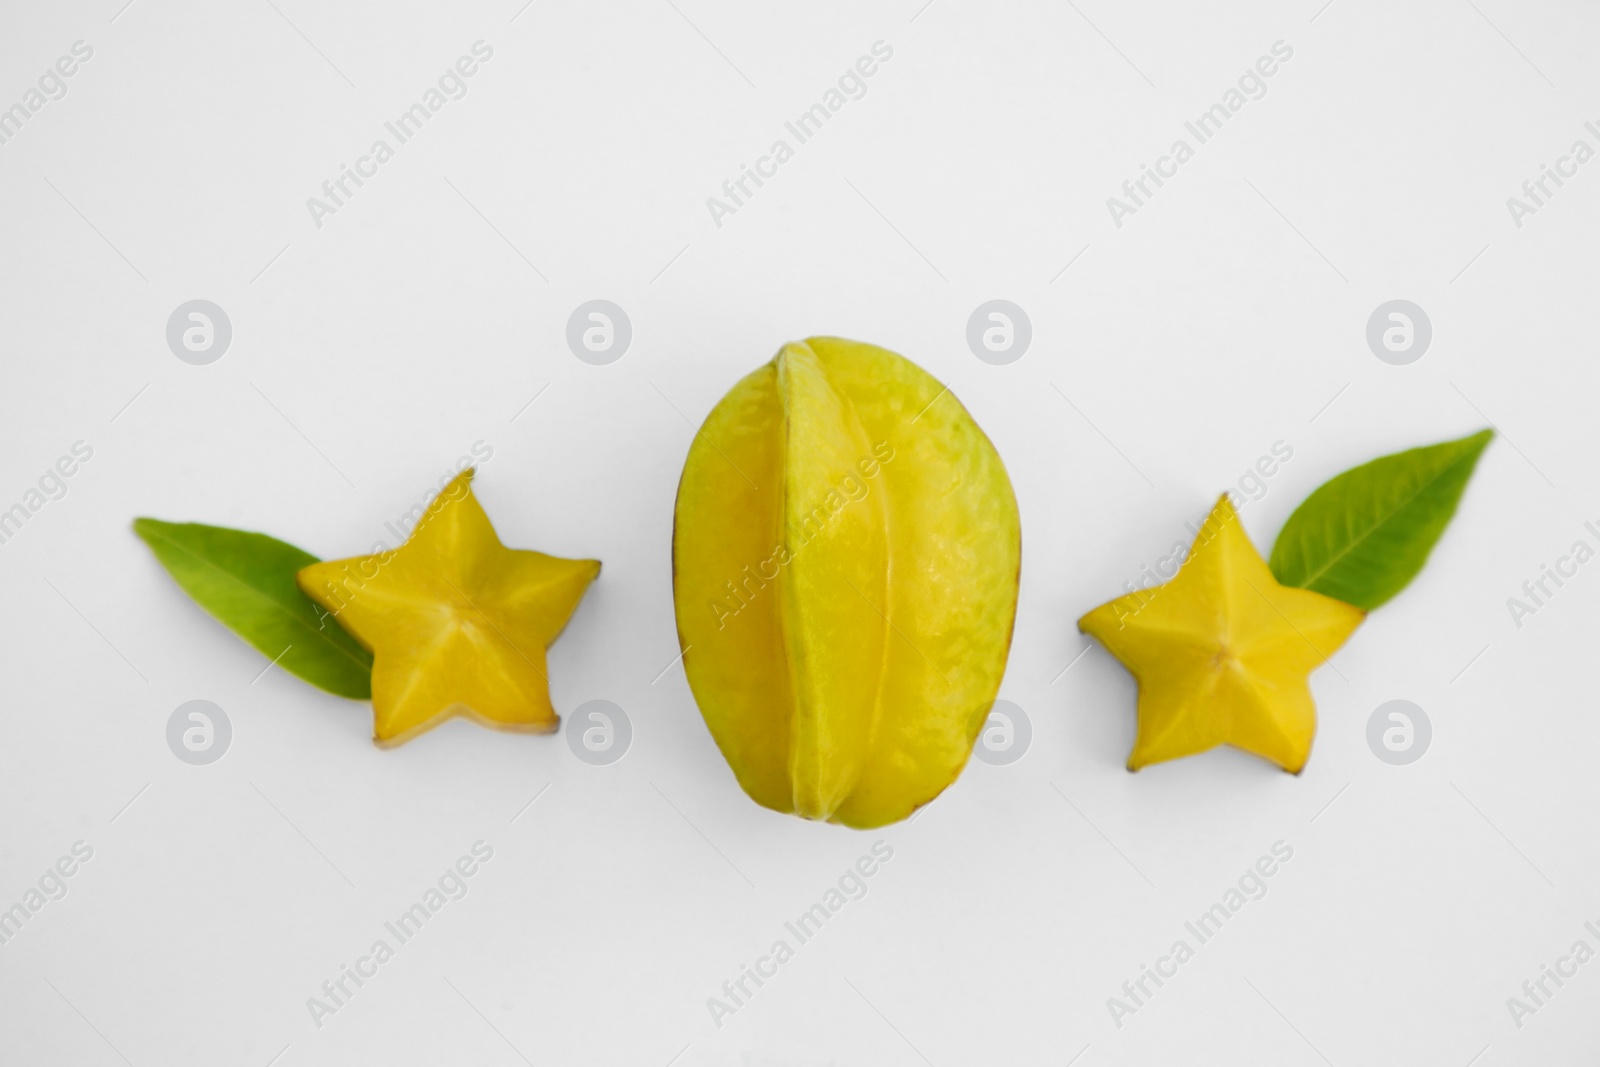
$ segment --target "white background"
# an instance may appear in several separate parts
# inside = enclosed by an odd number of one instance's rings
[[[10,7],[0,37],[0,106],[10,106],[78,39],[95,55],[0,153],[0,508],[13,504],[80,438],[95,455],[0,551],[5,692],[0,760],[0,908],[14,903],[78,839],[95,855],[0,953],[0,1059],[9,1064],[613,1064],[790,1067],[920,1064],[1575,1064],[1600,1042],[1600,962],[1587,965],[1518,1029],[1505,1001],[1600,921],[1594,563],[1517,628],[1505,602],[1600,519],[1593,314],[1600,163],[1589,164],[1519,230],[1504,202],[1600,118],[1596,10],[1571,0],[1180,4],[628,2],[311,3],[306,0],[76,2]],[[676,480],[693,431],[719,395],[785,341],[819,332],[869,340],[907,354],[950,385],[993,439],[1017,487],[1025,545],[1017,636],[1002,693],[1032,719],[1032,748],[1013,766],[974,764],[914,822],[864,834],[767,813],[743,796],[703,726],[675,657],[668,548]],[[458,720],[393,752],[372,747],[368,706],[325,695],[276,669],[188,602],[128,529],[137,514],[266,530],[326,558],[362,553],[478,440],[494,448],[476,489],[507,544],[604,560],[604,572],[550,656],[557,709],[609,698],[632,718],[633,748],[609,768],[580,763],[562,737],[507,737]],[[1326,477],[1375,455],[1470,432],[1491,421],[1501,430],[1424,574],[1314,676],[1321,731],[1300,778],[1228,749],[1127,774],[1136,687],[1074,622],[1160,556],[1278,440],[1294,450],[1243,519],[1264,553],[1292,508]],[[496,852],[456,900],[319,1029],[305,1004],[479,838]],[[480,38],[494,59],[336,215],[315,227],[305,203]],[[827,927],[720,1029],[705,1004],[880,838],[895,856]],[[1138,214],[1115,227],[1105,202],[1281,39],[1294,57]],[[1137,1014],[1114,1026],[1107,1003],[1279,839],[1294,859]],[[715,226],[705,203],[881,39],[894,57],[744,208]],[[1434,722],[1433,748],[1414,766],[1387,766],[1366,745],[1367,717],[1392,698],[1415,700]],[[592,297],[625,307],[635,338],[619,363],[590,367],[566,349],[566,317]],[[1436,337],[1419,363],[1390,367],[1366,348],[1367,316],[1394,297],[1425,307]],[[172,709],[200,697],[227,709],[233,747],[209,768],[180,763],[164,741]],[[997,296],[1026,308],[1034,343],[1009,367],[980,363],[963,336],[972,309]],[[180,363],[163,337],[171,310],[197,297],[227,309],[235,339],[214,365]]]

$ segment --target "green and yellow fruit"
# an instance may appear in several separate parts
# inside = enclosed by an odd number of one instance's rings
[[[960,774],[998,691],[1011,642],[1020,567],[1020,526],[1014,494],[998,453],[968,413],[942,385],[907,359],[875,346],[829,337],[786,345],[772,361],[739,381],[709,414],[691,446],[678,491],[673,547],[675,608],[687,677],[707,725],[746,793],[776,811],[867,829],[901,820],[940,793]]]

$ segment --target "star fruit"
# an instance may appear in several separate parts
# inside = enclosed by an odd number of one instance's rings
[[[755,802],[777,811],[864,829],[901,820],[949,786],[962,770],[999,689],[1012,637],[1020,562],[1020,525],[1013,490],[996,450],[960,403],[939,382],[895,352],[829,337],[785,345],[773,360],[740,380],[712,410],[691,445],[678,491],[673,542],[675,611],[687,678],[708,728],[743,789]]]
[[[601,565],[598,561],[568,559],[503,546],[471,489],[471,468],[458,475],[432,503],[403,545],[378,554],[312,564],[297,573],[298,586],[373,654],[372,685],[375,742],[384,747],[396,746],[458,714],[495,729],[532,733],[553,733],[560,723],[549,699],[546,649],[560,634]]]
[[[1315,731],[1315,711],[1307,676],[1339,648],[1365,617],[1363,610],[1323,594],[1279,584],[1246,535],[1228,495],[1223,495],[1200,530],[1190,553],[1171,582],[1114,599],[1083,616],[1078,627],[1099,640],[1138,680],[1137,737],[1127,765],[1130,771],[1230,743],[1298,775],[1307,760]]]

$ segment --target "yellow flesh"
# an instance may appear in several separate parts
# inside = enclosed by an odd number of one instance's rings
[[[1020,530],[1014,495],[998,454],[964,409],[938,382],[904,358],[874,346],[825,337],[785,346],[774,360],[738,382],[710,414],[692,444],[678,494],[674,540],[674,595],[686,672],[705,721],[744,789],[756,802],[776,810],[863,828],[898,821],[942,791],[960,772],[998,690],[1010,642],[1020,562]]]
[[[1364,618],[1364,612],[1344,602],[1307,590],[1281,586],[1250,542],[1228,497],[1224,494],[1204,524],[1192,550],[1172,582],[1105,603],[1079,620],[1079,629],[1099,639],[1135,676],[1139,684],[1137,741],[1127,763],[1130,770],[1230,743],[1298,774],[1308,758],[1315,731],[1315,711],[1307,676],[1339,648]]]
[[[470,489],[471,469],[458,476],[433,503],[403,546],[383,554],[313,564],[297,574],[300,588],[334,615],[324,623],[342,625],[374,654],[372,685],[375,742],[383,746],[398,745],[458,713],[499,730],[544,733],[555,731],[560,721],[550,704],[545,651],[559,634],[601,565],[596,561],[564,559],[530,551],[505,548]]]

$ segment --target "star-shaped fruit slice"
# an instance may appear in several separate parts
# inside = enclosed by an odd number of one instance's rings
[[[429,507],[403,546],[377,554],[314,564],[298,572],[298,585],[373,654],[372,691],[375,742],[384,747],[398,745],[458,713],[494,729],[534,733],[554,732],[560,723],[549,699],[546,649],[559,635],[600,568],[599,561],[566,559],[503,546],[471,489],[472,468],[457,476]]]
[[[1186,560],[1172,581],[1107,602],[1079,619],[1079,629],[1097,638],[1138,680],[1137,739],[1128,761],[1129,771],[1230,743],[1298,774],[1307,760],[1315,730],[1315,711],[1307,676],[1339,648],[1366,615],[1350,604],[1312,591],[1280,585],[1247,537],[1229,497],[1224,493],[1202,527]]]

